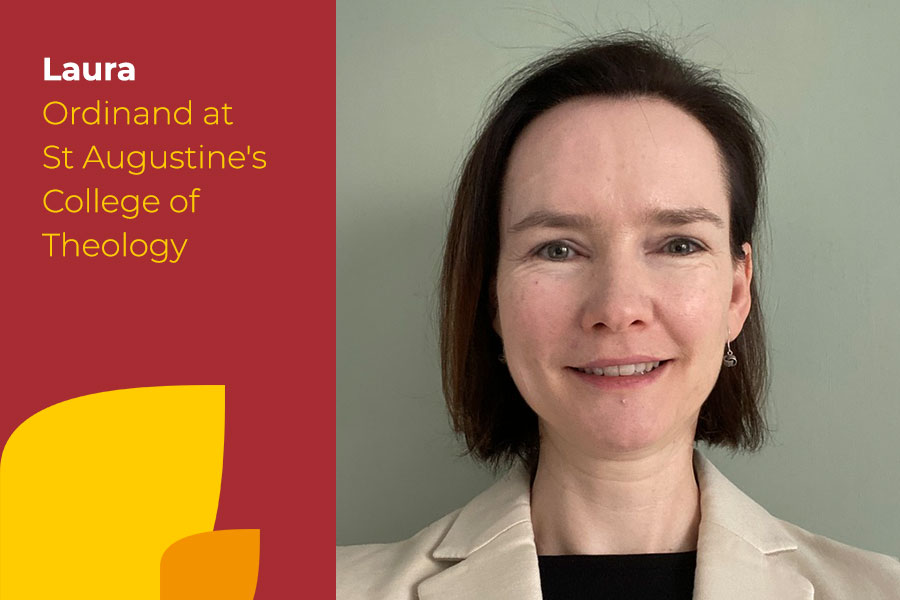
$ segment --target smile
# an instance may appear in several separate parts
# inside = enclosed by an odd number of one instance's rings
[[[596,375],[612,377],[643,375],[652,371],[657,368],[666,361],[656,361],[652,362],[618,365],[613,365],[600,368],[574,368],[579,372],[591,375]]]

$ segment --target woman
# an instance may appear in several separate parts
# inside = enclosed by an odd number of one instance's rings
[[[900,564],[893,558],[848,547],[776,519],[733,486],[693,447],[696,440],[751,451],[764,442],[765,345],[753,264],[754,231],[761,200],[763,153],[749,105],[712,74],[677,57],[652,40],[624,34],[568,48],[531,65],[512,79],[464,165],[449,232],[442,275],[442,359],[445,395],[456,429],[465,436],[470,453],[489,463],[518,463],[501,482],[405,542],[338,549],[338,598],[752,598],[900,598]]]

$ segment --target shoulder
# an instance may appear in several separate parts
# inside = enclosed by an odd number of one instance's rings
[[[701,518],[698,545],[698,580],[709,579],[711,588],[719,592],[734,589],[737,584],[762,586],[771,596],[789,580],[797,592],[815,590],[815,600],[838,600],[861,598],[868,600],[900,600],[900,562],[892,557],[859,549],[813,533],[773,516],[734,485],[707,459],[696,451],[694,464],[700,488]],[[710,597],[722,597],[721,593]]]
[[[900,596],[900,561],[894,557],[853,547],[823,536],[812,533],[786,521],[779,521],[785,530],[797,541],[797,552],[786,553],[782,558],[790,563],[812,582],[817,591],[828,591],[826,598],[864,598],[872,600],[897,600]]]
[[[402,600],[416,598],[416,586],[423,580],[443,570],[447,562],[433,558],[433,552],[443,539],[461,511],[458,509],[426,527],[410,538],[396,543],[358,545],[338,547],[336,563],[337,579],[337,600],[373,599]]]
[[[430,589],[433,596],[452,591],[456,598],[489,597],[484,592],[502,586],[507,597],[532,598],[540,591],[536,555],[530,523],[530,477],[524,469],[514,468],[493,485],[459,509],[441,518],[408,539],[397,543],[352,546],[337,548],[337,600],[417,600],[419,591]]]

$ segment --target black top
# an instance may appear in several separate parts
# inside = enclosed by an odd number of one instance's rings
[[[675,553],[622,555],[582,555],[538,556],[543,600],[576,600],[580,599],[603,600],[627,599],[632,600],[691,600],[696,562],[696,551]]]

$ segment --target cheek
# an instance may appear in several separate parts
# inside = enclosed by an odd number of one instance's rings
[[[571,284],[551,278],[535,276],[507,280],[498,286],[498,307],[503,340],[508,355],[547,355],[562,342],[573,339],[565,333],[571,327],[576,311],[573,301],[574,293],[569,288]]]
[[[565,334],[565,298],[561,297],[558,286],[540,277],[509,279],[498,286],[498,307],[500,326],[507,366],[516,386],[528,405],[540,415],[544,412],[538,400],[547,397],[549,392],[546,366],[554,363],[554,356],[561,353],[560,344],[575,337]]]
[[[668,297],[663,301],[660,311],[667,330],[684,352],[686,357],[692,357],[699,360],[698,365],[715,364],[725,341],[730,294],[727,286],[709,277],[685,282],[681,285],[670,285]]]

